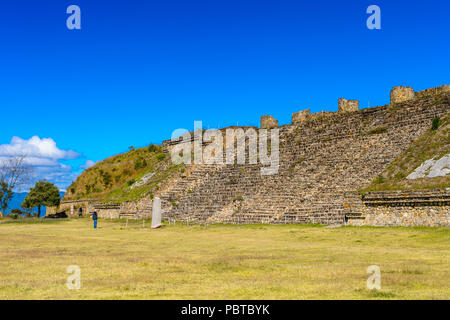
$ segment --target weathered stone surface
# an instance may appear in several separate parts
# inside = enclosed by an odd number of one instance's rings
[[[264,129],[270,129],[278,127],[278,120],[269,115],[265,115],[261,116],[261,128]]]
[[[161,200],[159,197],[155,197],[153,201],[152,220],[152,224],[151,228],[157,228],[161,227]]]
[[[306,109],[306,110],[299,111],[295,113],[292,114],[292,123],[299,123],[307,120],[311,113],[310,114],[310,109]]]
[[[349,215],[350,217],[348,224],[353,225],[394,226],[429,226],[433,227],[442,226],[450,226],[450,189],[437,189],[439,190],[415,191],[407,191],[397,192],[393,191],[377,192],[372,192],[363,197],[360,209],[361,211],[359,215]]]
[[[440,160],[430,159],[426,161],[417,168],[409,175],[408,174],[407,179],[414,180],[414,179],[423,178],[428,177],[426,178],[441,177],[445,176],[450,173],[450,154],[443,156]]]
[[[432,88],[431,88],[414,93],[416,94],[414,95],[418,98],[426,97],[424,96],[437,95],[444,94],[450,92],[450,85],[441,85],[443,86]]]
[[[413,87],[397,86],[392,88],[390,95],[390,100],[391,104],[397,103],[401,103],[415,98],[415,93]]]
[[[147,184],[147,183],[150,179],[155,173],[151,173],[147,174],[142,177],[131,186],[131,190],[132,189],[143,186],[143,185]]]
[[[343,98],[339,98],[338,101],[338,111],[341,112],[349,112],[358,111],[359,109],[359,100],[348,100]]]

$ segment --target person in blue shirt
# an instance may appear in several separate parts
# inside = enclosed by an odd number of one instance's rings
[[[92,214],[92,216],[94,223],[94,229],[98,228],[97,227],[97,224],[98,216],[96,211],[95,210]]]

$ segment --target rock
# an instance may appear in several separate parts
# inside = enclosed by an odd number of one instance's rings
[[[440,159],[436,161],[434,158],[427,160],[414,170],[411,174],[407,176],[407,179],[411,180],[428,177],[429,178],[437,177],[441,177],[445,176],[450,173],[450,154],[447,154]]]

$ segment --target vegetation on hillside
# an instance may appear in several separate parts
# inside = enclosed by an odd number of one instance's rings
[[[430,124],[430,129],[416,141],[412,143],[410,147],[387,167],[374,181],[369,187],[363,190],[365,192],[371,191],[392,190],[411,190],[422,189],[445,188],[450,186],[450,176],[409,180],[405,178],[410,174],[425,161],[433,158],[439,159],[445,155],[450,153],[450,111],[442,118],[436,117]]]
[[[106,159],[85,170],[67,189],[64,200],[83,199],[100,199],[110,201],[129,201],[136,200],[147,194],[157,190],[161,182],[171,177],[182,169],[181,165],[173,165],[162,151],[162,147],[157,145],[150,144],[148,147],[135,149],[134,147],[130,147],[130,151]],[[138,184],[139,180],[146,175],[150,176],[153,172],[153,175],[147,179],[146,184]]]

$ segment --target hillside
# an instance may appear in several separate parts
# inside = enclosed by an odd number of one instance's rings
[[[162,152],[161,146],[151,144],[148,147],[135,149],[133,148],[128,152],[116,155],[97,163],[93,166],[87,169],[67,188],[67,192],[64,197],[64,201],[82,199],[99,199],[107,201],[116,201],[120,202],[137,200],[157,189],[160,182],[183,170],[183,166],[179,165],[177,166],[173,165],[168,161],[168,157]]]

